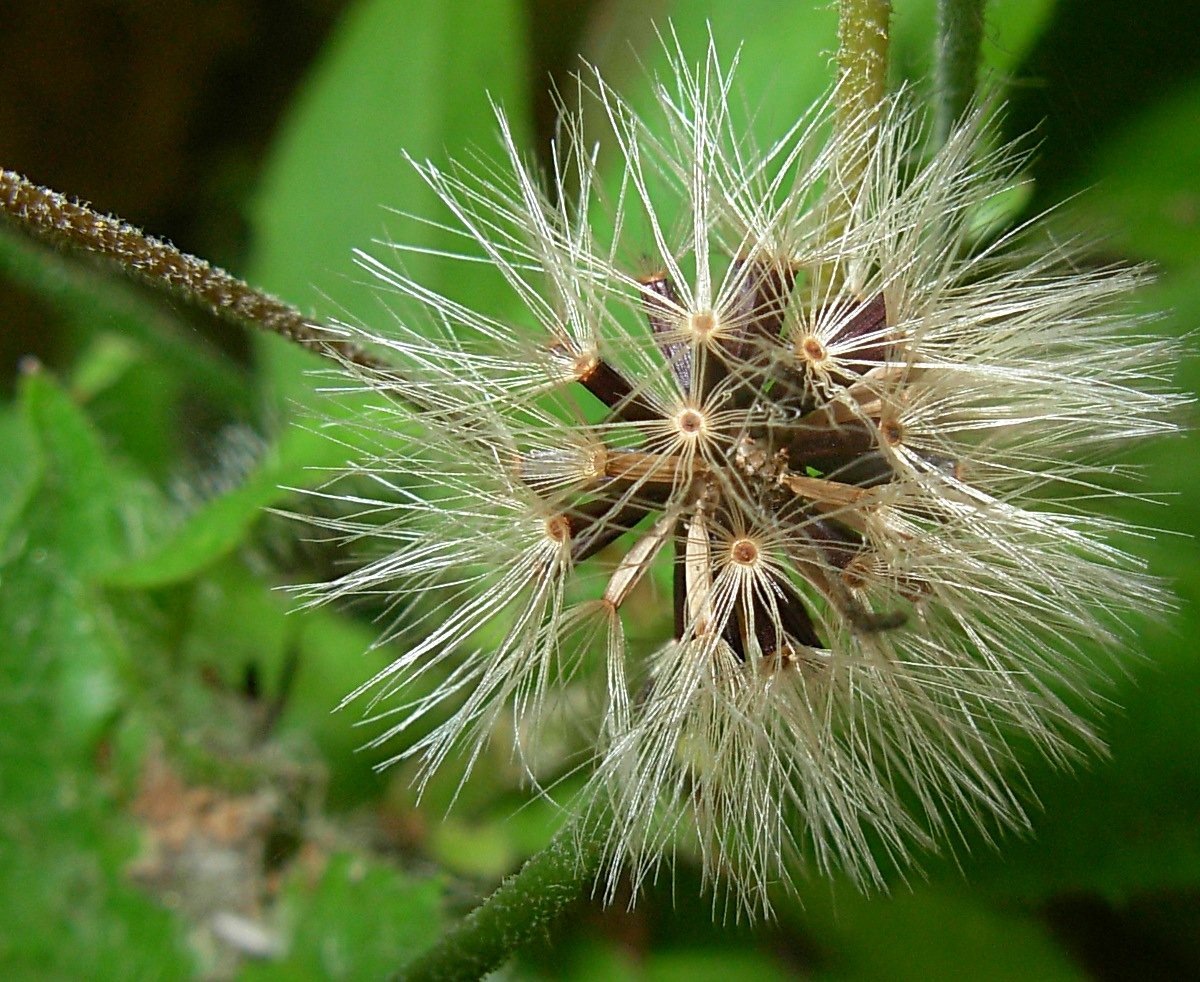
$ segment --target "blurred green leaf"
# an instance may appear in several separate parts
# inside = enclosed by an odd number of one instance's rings
[[[258,684],[258,697],[267,701],[281,698],[285,671],[284,664],[298,624],[294,618],[288,619],[288,601],[242,563],[232,560],[218,565],[194,585],[189,612],[191,629],[183,641],[182,650],[190,668],[212,670],[229,689],[240,690],[245,684],[248,670],[253,666]]]
[[[304,978],[339,979],[377,979],[390,977],[440,932],[442,887],[438,880],[415,880],[392,867],[359,855],[341,854],[331,857],[321,877],[314,883],[304,869],[295,870],[285,885],[281,901],[290,941],[288,955],[278,963],[249,965],[240,977],[247,982]]]
[[[613,90],[654,127],[664,129],[655,109],[654,89],[660,81],[672,91],[670,60],[696,66],[707,56],[710,30],[720,64],[727,69],[736,57],[738,65],[728,106],[736,133],[746,136],[742,149],[771,147],[802,113],[825,95],[834,78],[832,55],[836,48],[837,11],[835,5],[782,3],[777,0],[717,0],[673,0],[648,10],[644,3],[616,2],[593,25],[594,34],[584,42],[584,55]],[[600,165],[609,199],[616,201],[623,175],[623,160],[602,109],[593,97],[585,96],[583,109],[588,138],[599,141]],[[654,240],[637,205],[624,216],[626,232],[649,256],[655,253]],[[682,218],[676,193],[654,193],[656,216],[665,229],[673,229]],[[660,178],[648,165],[645,177],[652,188]],[[592,72],[583,70],[585,82]]]
[[[705,980],[720,982],[737,979],[753,979],[757,982],[769,982],[793,979],[794,975],[766,953],[743,947],[734,949],[699,946],[693,949],[677,950],[666,949],[654,952],[646,959],[643,972],[635,976],[648,982],[701,982]]]
[[[0,227],[0,274],[30,290],[62,312],[87,337],[100,330],[130,339],[162,362],[174,366],[182,378],[230,408],[245,411],[250,406],[247,397],[250,391],[246,373],[192,332],[186,335],[178,322],[147,296],[146,288],[119,279],[116,274],[89,267],[33,243],[6,227]]]
[[[451,815],[436,824],[432,830],[429,846],[431,854],[445,870],[456,874],[496,882],[519,866],[519,861],[501,821],[485,823],[469,822]]]
[[[140,499],[134,479],[109,462],[97,433],[65,393],[43,374],[24,379],[22,407],[29,432],[42,450],[43,468],[35,492],[29,497],[0,572],[0,686],[6,727],[0,738],[0,908],[7,912],[0,930],[0,961],[9,973],[43,977],[141,977],[190,971],[180,931],[168,914],[131,888],[123,873],[136,845],[117,813],[97,762],[99,742],[124,702],[123,681],[130,659],[107,604],[89,580],[94,572],[125,550],[137,513],[128,506]]]
[[[200,402],[179,372],[179,365],[149,357],[145,351],[133,347],[124,366],[110,364],[113,373],[102,386],[89,393],[78,385],[81,377],[76,371],[69,389],[86,408],[97,429],[103,432],[112,452],[158,486],[165,486],[177,478],[190,441],[198,445],[205,439],[189,415]],[[95,362],[105,358],[103,339],[113,337],[105,334],[92,345],[77,366],[85,373],[105,371],[106,367]],[[85,384],[101,383],[101,378],[83,376]],[[213,405],[206,394],[203,405]]]
[[[155,588],[183,581],[230,553],[245,540],[251,529],[261,520],[264,509],[277,504],[290,495],[290,488],[308,487],[328,479],[328,468],[343,465],[347,450],[344,446],[326,437],[294,427],[283,432],[277,445],[267,450],[258,464],[239,485],[205,502],[170,531],[156,538],[136,555],[115,565],[103,574],[106,585],[128,589]],[[300,444],[304,450],[293,450]]]
[[[1134,257],[1176,266],[1194,264],[1200,251],[1200,187],[1195,176],[1200,173],[1200,128],[1194,124],[1200,116],[1200,83],[1193,82],[1154,106],[1115,135],[1098,153],[1087,173],[1093,185],[1072,212],[1082,227],[1097,228],[1111,237],[1112,244]]]
[[[372,628],[330,609],[313,609],[292,614],[298,621],[292,642],[295,646],[295,671],[277,727],[282,734],[292,733],[314,741],[329,767],[329,802],[335,808],[345,808],[370,795],[378,795],[388,782],[373,769],[382,758],[401,749],[396,743],[384,750],[358,752],[379,729],[356,726],[360,707],[349,707],[340,712],[333,712],[343,698],[373,675],[390,659],[386,652],[370,650],[377,636]]]
[[[935,886],[898,887],[892,896],[866,897],[844,884],[834,893],[830,885],[811,887],[805,894],[805,910],[795,913],[824,952],[823,969],[814,976],[823,979],[949,980],[967,978],[981,982],[1036,979],[1040,981],[1082,979],[1086,977],[1039,923],[1017,911],[992,909],[963,887],[941,889]]]
[[[1200,580],[1193,565],[1189,581],[1178,585],[1189,608],[1181,623],[1144,632],[1141,640],[1154,662],[1142,666],[1111,695],[1121,710],[1112,712],[1101,730],[1111,749],[1111,759],[1085,763],[1078,774],[1033,774],[1033,785],[1042,804],[1029,837],[1005,840],[1001,853],[982,852],[973,862],[968,875],[975,885],[1003,896],[1037,903],[1059,894],[1093,892],[1120,904],[1140,894],[1200,888],[1200,774],[1194,764],[1200,743],[1200,725],[1196,712],[1196,693],[1200,691],[1200,668],[1193,641],[1200,629],[1195,605],[1200,602]]]
[[[423,224],[387,211],[391,207],[432,220],[440,217],[435,198],[404,157],[465,158],[474,146],[496,147],[490,97],[507,109],[519,144],[527,145],[527,76],[522,5],[514,0],[486,0],[472,5],[468,16],[454,6],[435,3],[397,4],[388,0],[365,0],[352,6],[314,69],[279,138],[255,211],[256,239],[253,280],[303,307],[315,307],[321,314],[366,322],[385,332],[390,317],[379,290],[354,268],[352,249],[387,252],[371,245],[374,239],[397,240],[420,247],[455,248],[455,240]],[[279,390],[301,400],[308,387],[300,372],[315,365],[312,357],[277,344],[266,349]],[[404,263],[426,285],[436,290],[461,268],[435,257],[408,253]]]
[[[608,83],[640,109],[649,107],[649,83],[656,75],[666,78],[666,55],[649,19],[652,15],[673,49],[677,37],[686,61],[697,62],[706,50],[710,29],[724,65],[740,53],[731,108],[742,115],[756,146],[769,147],[803,112],[826,95],[834,80],[838,14],[835,4],[782,3],[777,0],[675,0],[648,14],[645,3],[611,3],[608,17],[596,19],[604,34],[589,39],[595,62]],[[987,26],[983,50],[984,70],[1004,75],[1014,71],[1050,20],[1056,0],[993,0],[987,6]],[[937,0],[915,0],[895,5],[892,18],[892,57],[899,76],[920,81],[932,73]]]
[[[5,407],[0,413],[0,458],[8,463],[0,471],[0,562],[3,557],[3,548],[10,532],[36,487],[41,470],[41,454],[28,420],[22,414]]]
[[[132,517],[126,497],[138,482],[133,476],[121,472],[109,461],[99,434],[69,396],[43,372],[25,379],[24,406],[27,420],[35,432],[46,462],[41,493],[29,516],[32,521],[31,538],[44,534],[49,546],[63,553],[73,571],[92,573],[126,552],[134,528],[124,520]],[[47,520],[49,511],[55,511],[54,521]]]
[[[805,111],[825,94],[834,79],[833,55],[836,51],[837,6],[823,3],[782,3],[777,0],[753,0],[747,4],[731,0],[675,0],[669,11],[672,25],[688,62],[700,60],[708,45],[709,26],[724,64],[738,51],[740,59],[730,108],[744,110],[749,133],[758,147],[768,147]],[[644,24],[638,25],[636,11],[631,10],[633,17],[627,28],[629,36],[651,42],[645,67],[652,73],[665,71],[665,55]],[[609,80],[640,106],[636,82],[645,87],[644,73],[641,79]]]
[[[975,882],[1008,896],[1043,899],[1066,892],[1093,891],[1120,903],[1147,892],[1200,887],[1200,774],[1193,763],[1200,748],[1200,716],[1195,712],[1200,673],[1193,640],[1200,634],[1200,551],[1192,538],[1200,529],[1200,457],[1196,434],[1160,441],[1137,456],[1146,469],[1144,488],[1173,495],[1164,507],[1132,501],[1122,510],[1148,527],[1167,530],[1132,547],[1151,560],[1152,570],[1174,584],[1183,601],[1182,614],[1163,625],[1143,625],[1135,642],[1148,660],[1129,659],[1132,675],[1119,681],[1110,698],[1120,709],[1109,712],[1100,730],[1112,748],[1110,760],[1088,762],[1077,776],[1036,772],[1032,780],[1043,807],[1028,841],[1005,843],[1001,857],[984,852],[970,871]],[[1063,215],[1066,226],[1110,230],[1115,244],[1134,258],[1151,257],[1163,264],[1162,281],[1141,298],[1139,310],[1173,310],[1169,319],[1154,326],[1157,331],[1184,337],[1200,323],[1200,272],[1194,259],[1200,246],[1200,215],[1189,212],[1189,191],[1200,168],[1200,139],[1193,121],[1200,108],[1200,87],[1195,84],[1152,108],[1099,151],[1090,173],[1096,184]],[[1178,373],[1186,390],[1200,392],[1200,363],[1193,354]],[[1172,366],[1147,365],[1147,371],[1170,376]]]

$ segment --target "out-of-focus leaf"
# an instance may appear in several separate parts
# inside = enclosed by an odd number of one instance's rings
[[[230,689],[241,689],[251,668],[257,679],[259,698],[271,700],[280,697],[287,651],[298,626],[296,618],[288,619],[288,602],[242,564],[232,560],[212,568],[193,588],[189,617],[194,627],[183,642],[183,652],[190,666],[213,670]]]
[[[304,978],[341,979],[377,979],[389,977],[440,933],[442,888],[439,881],[414,879],[364,856],[341,854],[331,857],[322,875],[314,883],[302,868],[290,875],[282,899],[286,933],[289,940],[287,957],[275,963],[249,965],[240,977],[247,982]]]
[[[100,330],[127,337],[165,363],[174,366],[187,381],[228,406],[244,412],[249,408],[246,374],[209,345],[193,335],[185,336],[179,325],[145,295],[145,288],[118,280],[117,276],[88,267],[32,243],[8,228],[0,227],[0,273],[51,303],[89,333]]]
[[[1035,774],[1033,783],[1042,804],[1030,837],[1005,842],[1001,854],[982,853],[972,864],[969,877],[979,888],[1032,902],[1067,893],[1097,893],[1119,904],[1143,893],[1196,889],[1200,882],[1200,777],[1195,765],[1200,739],[1195,693],[1200,692],[1200,667],[1193,640],[1200,628],[1195,605],[1200,602],[1200,583],[1193,560],[1192,574],[1178,586],[1189,610],[1180,623],[1143,633],[1141,640],[1153,662],[1144,665],[1112,695],[1120,710],[1111,712],[1102,730],[1111,748],[1111,759],[1090,762],[1077,774]]]
[[[111,333],[101,333],[96,335],[80,355],[72,371],[71,391],[79,400],[86,401],[111,387],[138,363],[138,348],[129,337]]]
[[[738,64],[728,106],[736,135],[745,141],[739,152],[750,155],[769,148],[808,110],[827,96],[834,80],[838,14],[836,4],[783,4],[770,0],[733,1],[677,0],[648,15],[643,3],[615,2],[597,22],[603,34],[588,41],[603,78],[639,111],[648,111],[652,103],[650,85],[661,78],[671,90],[665,45],[676,59],[676,44],[685,63],[693,66],[704,58],[711,34],[722,64],[728,66],[737,54]],[[987,25],[982,53],[984,82],[1005,82],[1050,19],[1055,0],[997,0],[987,6]],[[893,12],[891,51],[895,81],[912,80],[922,92],[932,70],[936,25],[936,0],[918,0],[913,4],[898,4]],[[605,186],[612,197],[618,193],[624,164],[604,125],[593,119],[588,128],[591,136],[601,141]],[[991,226],[1010,223],[1029,198],[1031,187],[1017,193],[997,197],[977,220],[980,234]],[[684,219],[672,193],[655,194],[656,217],[669,234]],[[654,241],[638,206],[624,216],[625,226],[652,256],[655,251]],[[585,101],[586,116],[603,117],[603,111]],[[649,17],[658,15],[664,41],[654,31]],[[659,178],[651,173],[647,181],[653,186]]]
[[[340,712],[333,712],[343,698],[382,668],[388,654],[370,650],[376,636],[372,629],[330,609],[316,609],[294,614],[299,621],[290,643],[295,644],[296,669],[278,725],[281,734],[292,732],[312,740],[320,748],[329,767],[329,801],[334,808],[346,807],[384,788],[388,781],[374,770],[374,765],[402,748],[396,743],[384,749],[358,752],[380,728],[356,726],[364,705],[350,706]]]
[[[1043,806],[1028,841],[1005,842],[1001,856],[983,852],[970,870],[973,881],[1008,896],[1043,899],[1066,892],[1095,892],[1121,903],[1140,893],[1178,889],[1195,890],[1200,883],[1200,776],[1194,764],[1200,751],[1200,715],[1195,711],[1200,675],[1194,640],[1200,630],[1200,552],[1193,537],[1200,529],[1200,457],[1195,433],[1140,448],[1136,459],[1146,472],[1139,489],[1171,496],[1160,506],[1131,501],[1121,510],[1149,529],[1167,530],[1130,547],[1151,561],[1151,570],[1177,586],[1183,612],[1163,625],[1144,625],[1131,643],[1145,652],[1146,661],[1129,658],[1131,673],[1108,694],[1117,708],[1105,714],[1100,730],[1111,746],[1111,759],[1086,763],[1078,775],[1033,774],[1033,785]],[[1096,185],[1071,206],[1066,223],[1110,231],[1115,244],[1134,258],[1150,257],[1162,263],[1161,282],[1141,297],[1138,311],[1171,310],[1170,318],[1153,326],[1157,332],[1185,336],[1200,323],[1200,273],[1195,258],[1200,242],[1200,216],[1189,211],[1190,190],[1200,169],[1200,141],[1193,119],[1200,106],[1200,87],[1194,86],[1150,110],[1099,152],[1091,173]],[[1186,391],[1200,392],[1200,363],[1193,354],[1182,366],[1146,365],[1148,374],[1176,376]]]
[[[1078,202],[1079,223],[1109,234],[1112,244],[1127,251],[1132,258],[1151,260],[1169,265],[1193,264],[1200,253],[1200,193],[1195,176],[1200,172],[1200,128],[1194,124],[1200,113],[1200,85],[1194,83],[1156,105],[1113,137],[1100,151],[1087,173],[1094,185]]]
[[[710,30],[724,65],[741,52],[730,105],[757,147],[769,147],[797,118],[827,93],[834,79],[838,13],[835,4],[789,4],[771,0],[674,0],[657,13],[659,26],[672,49],[677,38],[686,62],[698,62],[706,50]],[[649,106],[649,83],[656,75],[665,79],[666,55],[642,3],[612,3],[609,16],[598,20],[604,35],[590,39],[595,61],[606,81],[638,108]],[[1004,75],[1013,71],[1036,40],[1052,14],[1055,0],[995,0],[987,5],[987,24],[983,49],[984,70]],[[918,80],[930,75],[935,41],[937,0],[916,0],[912,3],[897,4],[892,16],[892,58],[900,76]]]
[[[28,420],[22,415],[8,408],[0,411],[0,456],[7,464],[0,469],[0,561],[3,561],[3,547],[14,524],[35,489],[41,470],[41,453]]]
[[[104,579],[108,585],[131,589],[159,587],[183,581],[229,553],[243,542],[250,530],[261,518],[264,509],[278,503],[289,494],[288,487],[310,486],[328,478],[325,468],[343,464],[347,450],[333,441],[293,427],[283,433],[278,444],[267,451],[257,467],[236,487],[205,502],[168,534],[158,537],[142,552],[106,571]],[[292,450],[298,443],[304,446],[304,454]]]
[[[537,972],[519,959],[509,976],[516,978],[552,978],[566,980],[570,982],[633,982],[644,978],[632,955],[621,950],[618,946],[587,940],[578,940],[568,952],[557,953],[551,971]],[[692,979],[703,978],[702,974]]]
[[[715,980],[753,979],[757,982],[782,982],[794,978],[793,973],[787,970],[767,953],[747,948],[696,947],[692,949],[656,951],[646,959],[644,970],[638,977],[649,982],[695,982],[705,978]]]
[[[164,586],[190,578],[206,566],[226,555],[242,542],[249,530],[260,517],[262,509],[272,504],[285,494],[277,482],[278,469],[268,464],[255,474],[242,486],[203,505],[171,533],[153,544],[148,551],[114,567],[105,574],[105,581],[109,586],[136,589]]]
[[[41,477],[20,516],[20,534],[12,536],[0,573],[0,688],[5,726],[0,742],[0,906],[6,912],[0,932],[0,965],[22,977],[121,977],[185,973],[190,969],[180,932],[168,914],[131,888],[123,873],[136,845],[116,813],[97,764],[98,742],[124,700],[123,681],[130,659],[105,600],[90,582],[93,573],[124,551],[137,525],[138,482],[108,461],[99,437],[67,395],[44,376],[25,378],[22,405],[25,423],[42,455]]]
[[[444,869],[457,874],[497,882],[520,864],[501,822],[487,823],[468,822],[451,815],[436,824],[433,830],[429,847],[432,855]]]
[[[371,245],[374,239],[397,240],[420,247],[460,248],[453,238],[386,209],[394,209],[442,221],[433,196],[405,158],[467,157],[473,146],[495,147],[495,123],[488,96],[506,107],[519,142],[526,143],[527,91],[522,5],[513,0],[493,0],[472,4],[468,13],[452,5],[433,2],[396,4],[390,0],[365,0],[352,6],[292,110],[275,150],[255,211],[256,239],[253,275],[255,281],[303,307],[315,307],[322,316],[348,317],[386,329],[389,317],[377,291],[353,265],[352,249],[387,253]],[[314,360],[280,345],[271,345],[268,351],[279,390],[301,399],[308,385],[299,376]],[[409,271],[435,289],[462,267],[427,255],[409,254],[404,258]]]
[[[118,472],[108,461],[101,439],[82,412],[71,401],[67,394],[42,373],[27,377],[23,402],[27,420],[35,431],[47,463],[37,507],[30,512],[33,528],[30,535],[43,534],[53,548],[68,556],[71,569],[89,574],[125,552],[129,527],[123,520],[122,495],[134,481]],[[55,511],[54,521],[49,520],[50,511]]]
[[[38,704],[31,731],[11,730],[25,738],[44,740],[58,752],[87,753],[119,701],[119,673],[126,657],[105,606],[88,583],[88,574],[124,547],[119,493],[128,483],[109,465],[97,436],[63,391],[42,375],[26,378],[23,403],[24,419],[32,443],[40,447],[44,464],[36,491],[28,495],[20,535],[14,538],[0,572],[0,619],[4,624],[4,663],[10,697],[25,712],[30,704]]]
[[[719,62],[726,68],[739,61],[727,106],[743,152],[768,148],[826,93],[834,78],[832,56],[836,46],[837,11],[833,4],[785,4],[769,0],[751,0],[747,3],[674,0],[648,12],[644,3],[614,2],[606,17],[594,20],[594,29],[603,31],[585,40],[584,54],[606,83],[661,134],[665,127],[657,115],[653,91],[660,82],[673,93],[669,61],[697,67],[708,55],[711,34]],[[609,199],[616,201],[625,164],[602,107],[589,95],[582,106],[588,138],[599,142],[599,161]],[[648,161],[645,175],[655,201],[656,218],[670,234],[683,218],[676,188],[657,188],[660,177]],[[626,235],[653,256],[656,247],[640,206],[631,206],[624,218]],[[594,87],[589,68],[582,70],[585,82]]]
[[[770,982],[794,979],[798,976],[771,954],[748,943],[729,944],[698,938],[696,945],[684,947],[674,943],[653,947],[635,954],[619,944],[580,939],[567,951],[556,951],[537,964],[530,958],[518,961],[507,974],[507,978],[559,980],[570,982],[717,982],[751,979],[761,982]]]
[[[935,886],[899,887],[893,895],[867,897],[843,884],[835,891],[828,885],[815,885],[805,892],[805,910],[791,913],[806,925],[809,935],[823,949],[821,979],[946,980],[968,978],[982,982],[1009,980],[1080,980],[1086,977],[1040,923],[1015,911],[1004,911],[988,907],[965,888],[939,888]]]
[[[740,51],[740,60],[730,108],[743,110],[744,120],[758,147],[769,147],[798,117],[823,96],[833,80],[837,17],[836,5],[754,0],[748,4],[725,0],[713,3],[702,0],[675,0],[670,9],[671,23],[687,61],[697,62],[707,49],[709,26],[724,63]],[[666,55],[645,24],[638,24],[634,10],[626,30],[631,38],[650,43],[645,53],[647,70],[663,75]],[[636,89],[645,87],[645,74],[640,78],[609,80],[641,106]]]

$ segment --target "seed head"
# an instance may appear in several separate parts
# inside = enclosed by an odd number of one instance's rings
[[[733,72],[711,50],[698,66],[678,55],[657,92],[657,116],[641,118],[594,73],[584,84],[602,105],[623,165],[619,184],[606,196],[579,115],[566,114],[548,184],[525,165],[499,112],[505,163],[483,171],[414,165],[448,210],[467,263],[482,260],[505,281],[516,303],[488,312],[430,290],[365,252],[358,261],[397,297],[396,322],[387,334],[347,328],[397,366],[395,372],[346,367],[380,405],[359,424],[368,435],[400,426],[417,435],[407,452],[382,451],[358,467],[348,515],[330,521],[336,531],[383,547],[378,558],[313,591],[314,598],[379,593],[396,612],[392,636],[419,638],[363,689],[390,724],[376,743],[391,743],[428,717],[436,722],[392,758],[419,757],[427,774],[457,748],[471,755],[506,722],[534,780],[542,779],[534,751],[556,706],[585,732],[590,779],[578,807],[610,811],[609,886],[627,868],[637,884],[682,844],[748,915],[769,911],[767,887],[807,862],[875,885],[916,846],[938,846],[963,828],[1023,825],[1014,735],[1059,761],[1096,740],[1078,713],[1098,686],[1097,651],[1120,646],[1125,615],[1163,604],[1159,587],[1115,541],[1124,528],[1096,506],[1110,491],[1115,448],[1169,430],[1176,402],[1159,377],[1173,357],[1169,344],[1136,335],[1124,301],[1142,276],[1132,269],[1080,269],[1076,247],[1051,242],[1032,225],[989,239],[978,237],[981,211],[1015,182],[1024,158],[980,111],[932,153],[922,118],[903,96],[888,101],[876,124],[831,132],[828,104],[817,107],[765,149],[750,145],[727,109]],[[866,163],[854,188],[841,185],[836,163],[855,153]],[[571,695],[597,679],[594,712]]]

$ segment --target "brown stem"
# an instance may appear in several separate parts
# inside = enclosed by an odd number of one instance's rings
[[[349,341],[336,336],[335,330],[311,321],[296,308],[214,266],[115,217],[104,215],[59,193],[34,184],[15,172],[0,169],[0,213],[28,232],[57,246],[102,257],[138,279],[204,307],[220,318],[273,333],[324,356],[376,371],[389,371],[391,367]]]

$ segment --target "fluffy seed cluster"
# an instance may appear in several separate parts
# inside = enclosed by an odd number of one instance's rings
[[[586,735],[582,808],[602,809],[609,827],[608,882],[627,869],[637,884],[677,847],[689,848],[745,914],[769,912],[768,886],[807,864],[881,884],[887,868],[974,825],[986,830],[1024,823],[1013,738],[1059,760],[1095,739],[1077,713],[1096,689],[1097,653],[1118,644],[1125,615],[1163,603],[1159,588],[1115,542],[1126,529],[1097,509],[1114,491],[1113,446],[1171,430],[1170,345],[1135,334],[1124,304],[1139,275],[1126,269],[1078,269],[1077,249],[1039,237],[1034,226],[998,233],[989,220],[1025,160],[980,113],[930,153],[921,117],[900,97],[860,126],[832,126],[830,102],[814,109],[766,148],[751,145],[729,114],[732,72],[711,49],[698,65],[676,53],[653,112],[639,115],[595,74],[583,83],[612,137],[592,150],[579,115],[566,114],[548,181],[526,166],[500,113],[505,162],[481,169],[415,164],[452,217],[439,225],[464,243],[447,261],[501,275],[513,302],[488,312],[423,287],[389,262],[361,253],[360,262],[393,296],[395,322],[386,333],[347,327],[396,369],[346,368],[375,405],[359,422],[368,439],[410,433],[406,451],[380,450],[325,494],[342,503],[329,528],[378,550],[373,560],[312,591],[314,602],[360,593],[382,597],[405,652],[365,687],[390,740],[430,769],[508,729],[532,779],[544,782],[536,751],[565,717]]]

